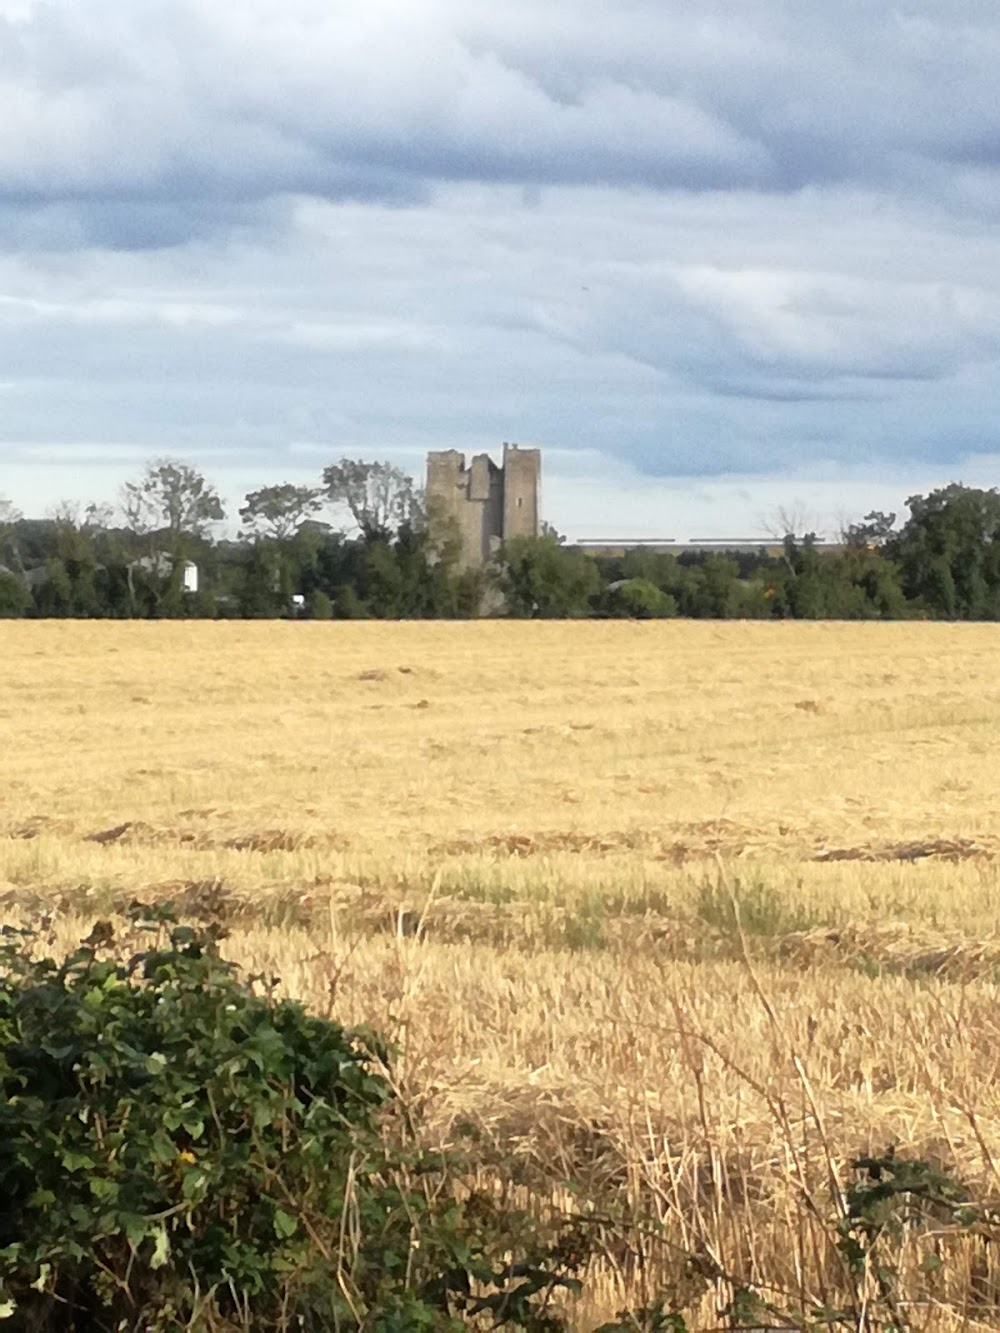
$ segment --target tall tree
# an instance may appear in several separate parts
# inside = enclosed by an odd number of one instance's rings
[[[283,541],[295,534],[304,522],[322,509],[324,502],[321,492],[313,488],[285,483],[269,486],[246,494],[245,503],[239,511],[243,524],[255,535]]]
[[[910,497],[907,502],[911,515],[899,533],[887,544],[887,552],[899,565],[903,590],[908,597],[918,599],[931,614],[966,619],[1000,619],[1000,493],[996,489],[982,490],[954,483],[924,496]]]
[[[0,563],[3,563],[13,543],[12,535],[14,527],[21,519],[22,515],[10,501],[0,495]]]
[[[387,462],[370,462],[345,458],[325,468],[323,474],[325,493],[331,502],[346,507],[366,541],[389,540],[405,526],[414,526],[422,522],[423,510],[420,494],[411,477]]]
[[[134,532],[145,533],[164,530],[176,539],[183,536],[205,537],[212,523],[225,519],[225,510],[218,493],[202,474],[186,463],[168,458],[161,458],[150,463],[137,481],[125,484],[122,493],[122,507],[127,521]]]
[[[540,538],[518,537],[504,543],[498,556],[497,582],[509,614],[514,617],[573,618],[589,615],[592,609],[591,600],[601,591],[601,579],[595,562],[583,552],[561,546],[555,536],[548,535]]]
[[[104,524],[110,518],[110,511],[95,505],[88,505],[81,518],[80,505],[65,500],[51,510],[51,551],[45,562],[46,579],[35,588],[35,601],[39,614],[46,616],[99,616],[107,610],[98,587],[100,570],[96,542]]]
[[[54,530],[55,553],[60,559],[95,560],[95,539],[107,530],[113,519],[113,508],[107,505],[88,504],[82,513],[79,504],[71,501],[62,501],[52,509],[50,515]]]
[[[861,522],[850,524],[843,530],[842,537],[846,546],[858,548],[877,549],[884,547],[893,537],[896,519],[896,513],[887,514],[881,511],[870,511]]]
[[[16,574],[0,569],[0,618],[17,618],[26,614],[32,608],[32,596],[23,579]]]

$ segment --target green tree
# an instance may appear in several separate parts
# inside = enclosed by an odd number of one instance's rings
[[[336,588],[333,604],[334,615],[336,619],[348,620],[367,619],[371,616],[367,606],[360,598],[353,584],[345,583]]]
[[[293,594],[306,594],[314,587],[318,554],[328,536],[328,526],[311,518],[324,504],[318,492],[306,487],[280,485],[248,493],[240,514],[253,539],[240,558],[241,575],[238,595],[243,614],[256,617],[275,617],[289,615]]]
[[[225,508],[214,487],[196,469],[180,461],[167,458],[151,462],[138,480],[124,485],[120,501],[129,529],[124,543],[129,613],[154,618],[215,615],[215,598],[211,589],[203,585],[197,595],[186,594],[183,587],[183,563],[191,559],[198,565],[213,548],[210,539],[210,525],[225,518]]]
[[[284,483],[263,488],[246,494],[245,503],[239,510],[242,522],[254,536],[269,538],[282,543],[298,532],[303,523],[321,510],[324,502],[318,489]]]
[[[179,539],[185,536],[206,537],[212,523],[225,519],[225,509],[217,492],[201,473],[186,463],[171,458],[161,458],[150,463],[137,481],[126,483],[122,492],[122,507],[130,527],[136,533],[164,532],[174,539],[171,550],[179,549]]]
[[[400,572],[401,614],[408,616],[453,618],[462,614],[462,599],[474,585],[481,586],[481,571],[466,571],[464,578],[458,566],[460,546],[449,534],[448,524],[442,525],[434,532],[429,526],[405,524],[399,533],[393,547]]]
[[[739,566],[735,561],[721,553],[713,552],[707,558],[702,567],[703,581],[703,593],[709,614],[715,617],[722,618],[732,616],[735,612],[740,596]]]
[[[73,583],[65,562],[57,557],[52,557],[45,562],[45,571],[48,577],[36,589],[34,598],[39,614],[44,617],[64,618],[74,615],[73,600]]]
[[[602,603],[604,610],[612,616],[642,619],[670,617],[677,614],[677,602],[671,595],[663,591],[652,582],[642,578],[633,578],[615,583],[606,590]]]
[[[20,557],[14,545],[13,536],[15,526],[23,517],[11,502],[0,495],[0,564],[10,557],[20,567]]]
[[[676,593],[681,614],[689,617],[722,619],[737,615],[743,594],[738,563],[720,552],[712,552],[706,556],[700,556],[692,563],[686,565],[679,562],[679,576]]]
[[[819,554],[816,549],[815,534],[808,534],[800,543],[788,535],[784,541],[785,559],[795,574],[788,587],[788,597],[791,614],[797,619],[819,619],[828,615],[827,582],[824,578]]]
[[[594,561],[582,552],[561,546],[555,537],[547,535],[537,538],[516,538],[503,544],[496,564],[496,580],[509,614],[514,617],[572,618],[589,615],[592,609],[591,600],[600,593],[601,579]]]
[[[329,620],[333,618],[333,608],[330,598],[321,589],[315,589],[306,597],[306,614],[309,619],[316,620]]]
[[[244,548],[240,566],[239,601],[241,615],[248,618],[276,618],[286,614],[292,593],[290,574],[278,543],[270,540],[259,540]]]
[[[404,573],[393,545],[384,538],[366,541],[363,548],[360,571],[359,592],[371,615],[380,619],[398,619],[408,614]]]
[[[871,550],[883,548],[894,536],[896,517],[895,513],[887,514],[881,511],[870,511],[861,522],[849,525],[843,533],[843,541],[848,547],[863,548]]]
[[[1000,493],[996,489],[982,490],[955,483],[924,496],[912,496],[907,502],[911,515],[898,534],[886,546],[887,555],[898,564],[903,593],[932,614],[948,618],[977,619],[1000,619]]]
[[[396,535],[404,525],[417,526],[423,518],[421,498],[411,477],[387,462],[370,462],[345,458],[326,467],[322,475],[326,496],[330,502],[345,506],[366,541],[386,541]]]
[[[97,617],[107,614],[109,609],[104,599],[97,552],[97,543],[102,524],[107,520],[107,511],[95,505],[88,506],[81,518],[78,506],[64,502],[54,510],[52,516],[52,553],[44,563],[49,578],[36,590],[35,601],[40,614],[45,616]]]
[[[907,616],[909,608],[901,587],[898,567],[878,548],[872,549],[871,543],[860,546],[849,545],[842,551],[825,558],[825,566],[829,572],[831,614],[847,619],[900,619]]]
[[[21,577],[5,570],[0,570],[0,618],[20,618],[29,612],[33,605],[31,593]]]

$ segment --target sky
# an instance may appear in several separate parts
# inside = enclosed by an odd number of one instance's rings
[[[63,501],[108,501],[154,457],[178,457],[205,471],[235,511],[244,492],[274,482],[311,483],[340,456],[386,459],[420,477],[428,448],[495,451],[507,440],[542,448],[544,517],[572,538],[753,536],[775,527],[780,510],[827,534],[872,508],[904,512],[906,497],[955,480],[989,487],[1000,480],[996,425],[1000,378],[1000,9],[995,0],[544,0],[0,0],[0,494],[36,517]]]

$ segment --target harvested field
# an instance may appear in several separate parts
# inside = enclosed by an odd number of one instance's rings
[[[191,918],[226,922],[229,954],[324,1012],[385,1029],[399,1045],[396,1077],[424,1137],[449,1144],[462,1124],[476,1127],[482,1179],[502,1175],[536,1207],[599,1208],[629,1221],[609,1233],[573,1318],[586,1330],[667,1283],[685,1291],[691,1328],[715,1327],[738,1278],[790,1313],[862,1298],[834,1242],[849,1159],[890,1145],[947,1167],[984,1206],[1000,1199],[1000,991],[1000,838],[995,755],[1000,737],[1000,628],[967,625],[622,623],[323,624],[10,622],[0,632],[0,899],[7,922],[40,921],[60,948],[137,896],[172,900]],[[1000,1263],[988,1228],[954,1234],[942,1219],[906,1230],[899,1263],[912,1328],[1000,1327]]]

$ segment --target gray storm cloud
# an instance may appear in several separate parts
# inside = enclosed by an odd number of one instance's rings
[[[636,477],[791,476],[826,467],[824,486],[874,468],[927,475],[991,456],[1000,355],[1000,104],[995,93],[1000,17],[994,2],[912,0],[905,9],[846,0],[677,0],[421,0],[0,0],[0,494],[20,486],[22,508],[91,477],[122,479],[144,453],[172,451],[250,482],[307,474],[341,452],[384,452],[415,468],[426,447],[482,448],[508,437],[549,447],[570,496],[587,497],[570,460],[602,477],[623,466]]]
[[[0,197],[10,209],[34,209],[73,200],[82,213],[82,236],[93,236],[101,200],[121,207],[126,234],[141,207],[164,210],[163,236],[229,222],[233,211],[287,193],[398,200],[442,180],[652,185],[657,188],[790,190],[814,183],[873,181],[910,187],[938,164],[993,167],[1000,142],[1000,109],[994,92],[1000,24],[995,8],[969,3],[911,5],[905,12],[874,5],[801,3],[575,5],[361,2],[332,5],[312,0],[185,2],[42,0],[12,7],[0,23]]]

